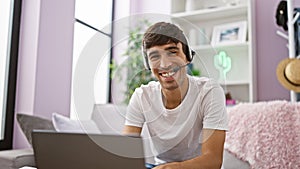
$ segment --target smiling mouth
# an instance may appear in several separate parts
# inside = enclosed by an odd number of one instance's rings
[[[171,77],[177,72],[171,71],[173,72],[165,72],[159,73],[160,76],[165,77]]]

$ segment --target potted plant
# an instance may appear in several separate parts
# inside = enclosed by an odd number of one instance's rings
[[[129,35],[127,45],[128,45],[126,50],[123,55],[123,56],[128,58],[127,59],[119,65],[114,62],[111,64],[112,74],[112,78],[117,78],[117,80],[125,81],[126,86],[126,90],[124,91],[125,97],[124,103],[128,104],[131,97],[135,89],[143,84],[147,84],[150,81],[155,79],[151,76],[151,71],[145,69],[144,64],[141,48],[142,48],[142,39],[144,31],[150,26],[150,24],[148,20],[142,20],[137,22],[135,26],[130,28],[129,33]],[[126,72],[125,74],[123,73]]]

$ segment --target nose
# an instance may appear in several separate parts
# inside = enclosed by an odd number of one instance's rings
[[[166,56],[165,55],[161,56],[160,63],[159,67],[160,66],[162,68],[167,68],[171,66],[172,64],[171,60]]]

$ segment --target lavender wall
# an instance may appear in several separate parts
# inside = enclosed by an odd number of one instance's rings
[[[73,43],[74,9],[75,0],[27,0],[23,2],[20,41],[20,47],[18,69],[17,92],[15,113],[23,113],[42,117],[50,119],[53,112],[57,112],[67,116],[69,115],[70,102],[71,82],[72,59]],[[14,149],[28,147],[29,146],[15,119],[14,134],[14,140],[13,145]]]
[[[256,14],[256,23],[257,57],[257,77],[258,97],[258,101],[265,101],[270,100],[283,99],[290,100],[290,92],[281,86],[277,79],[276,74],[276,68],[279,62],[283,59],[288,57],[288,48],[286,47],[287,41],[281,37],[276,34],[276,31],[279,30],[283,31],[283,29],[277,26],[276,23],[275,15],[278,3],[280,2],[280,0],[272,1],[267,0],[265,1],[260,0],[256,0],[256,8],[255,6]],[[294,6],[300,7],[300,1],[294,1]]]

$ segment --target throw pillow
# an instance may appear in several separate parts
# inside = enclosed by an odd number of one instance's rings
[[[46,119],[36,116],[24,114],[18,113],[16,116],[18,123],[20,126],[26,138],[31,145],[32,145],[32,139],[31,135],[32,131],[36,129],[45,130],[54,130],[54,128],[52,124],[51,120]]]
[[[64,132],[83,133],[95,133],[93,134],[101,133],[94,121],[90,120],[73,120],[69,118],[57,113],[53,113],[52,116],[52,120],[55,130],[59,132]]]

